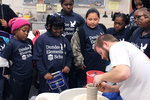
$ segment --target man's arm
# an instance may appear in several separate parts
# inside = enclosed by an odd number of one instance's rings
[[[94,81],[93,82],[94,86],[96,86],[100,83],[106,81],[110,82],[115,83],[121,82],[127,79],[130,75],[130,70],[129,66],[125,65],[119,65],[115,66],[112,70],[112,71],[99,75],[97,75],[94,77]]]

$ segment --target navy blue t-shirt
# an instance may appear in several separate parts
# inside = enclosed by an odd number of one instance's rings
[[[10,59],[13,63],[13,66],[12,64],[10,75],[15,79],[23,80],[32,77],[33,68],[32,53],[32,45],[30,41],[32,40],[26,39],[25,41],[21,41],[17,40],[14,38],[13,37],[10,41],[10,42],[7,43],[6,46],[1,53],[1,55],[0,56],[6,59]]]
[[[142,30],[138,30],[140,31],[138,32],[132,42],[131,40],[131,43],[135,45],[137,47],[143,52],[150,58],[150,48],[149,50],[150,42],[150,33],[149,33],[146,35],[142,36],[142,32],[145,30],[141,29]]]
[[[73,35],[76,30],[76,28],[85,23],[85,21],[82,16],[72,11],[70,14],[67,14],[63,13],[63,8],[60,13],[59,11],[59,13],[64,17],[65,21],[65,26],[64,33],[66,36],[66,37],[69,41],[70,42]]]
[[[54,72],[61,70],[60,71],[63,69],[63,47],[62,38],[64,39],[65,59],[66,57],[65,62],[66,60],[65,66],[68,66],[70,69],[73,55],[72,49],[68,40],[64,37],[60,35],[61,36],[57,37],[53,36],[49,31],[45,33],[39,36],[39,37],[36,41],[34,47],[33,56],[33,60],[38,61],[42,61],[43,66],[39,66],[37,65],[39,71],[43,76],[49,72],[51,73]]]
[[[102,65],[103,67],[103,60],[102,60],[100,55],[96,52],[94,50],[94,45],[96,40],[98,36],[104,34],[104,31],[100,25],[99,24],[96,28],[92,28],[88,27],[86,23],[83,25],[83,28],[85,32],[85,40],[84,55],[84,63],[86,67],[84,70],[79,70],[78,72],[78,76],[82,76],[81,75],[83,76],[79,78],[87,79],[86,78],[86,72],[90,70],[98,70],[102,71],[103,70]]]
[[[130,29],[129,28],[125,28],[119,33],[116,32],[114,28],[108,28],[107,31],[107,33],[112,35],[120,41],[124,41],[122,40],[128,41],[132,33]]]

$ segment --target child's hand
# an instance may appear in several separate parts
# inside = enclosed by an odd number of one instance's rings
[[[81,69],[83,70],[87,67],[85,65],[82,66],[77,69]]]
[[[62,73],[69,73],[70,69],[69,67],[65,66],[63,70],[62,68]]]
[[[44,77],[46,80],[50,80],[54,77],[50,74],[52,73],[47,73]]]

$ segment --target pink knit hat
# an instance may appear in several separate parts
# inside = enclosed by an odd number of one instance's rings
[[[20,17],[16,17],[10,20],[9,21],[8,25],[9,25],[10,28],[11,26],[11,33],[13,34],[14,31],[21,27],[25,25],[29,25],[31,28],[31,24],[25,19]]]

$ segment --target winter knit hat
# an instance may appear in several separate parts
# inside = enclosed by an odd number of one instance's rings
[[[14,34],[14,31],[21,27],[25,25],[29,25],[31,28],[31,24],[25,19],[20,17],[16,17],[10,20],[9,21],[8,25],[9,25],[10,28],[11,26],[11,33]]]

